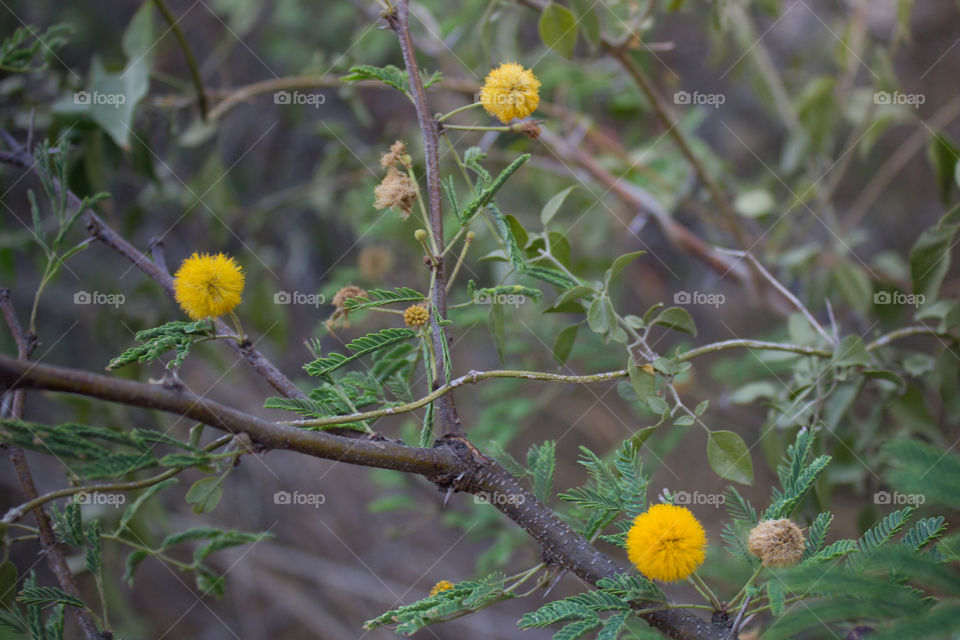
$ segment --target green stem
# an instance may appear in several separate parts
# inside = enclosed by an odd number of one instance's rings
[[[513,130],[513,126],[485,126],[463,125],[444,125],[444,129],[451,130],[478,131],[489,131],[508,132]]]
[[[710,588],[695,571],[689,578],[691,583],[710,603],[714,610],[718,611],[722,611],[723,607],[718,598]]]
[[[461,107],[453,110],[437,118],[437,122],[442,122],[446,120],[450,117],[458,113],[480,106],[482,106],[480,102],[476,102]]]
[[[153,0],[155,5],[161,13],[169,25],[179,44],[189,68],[192,81],[196,89],[198,106],[203,120],[207,120],[207,100],[199,69],[190,47],[182,31],[179,26],[178,21],[166,6],[162,0]]]
[[[762,571],[764,567],[763,563],[759,563],[756,569],[741,589],[729,603],[730,608],[733,609],[739,605],[748,588],[751,586]]]

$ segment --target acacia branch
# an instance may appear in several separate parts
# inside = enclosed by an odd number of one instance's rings
[[[168,272],[135,247],[103,221],[92,209],[86,208],[83,214],[84,221],[90,234],[128,260],[145,274],[159,284],[164,292],[171,300],[175,299],[173,280]],[[259,374],[284,396],[302,398],[306,395],[288,379],[281,371],[247,340],[241,343],[235,340],[224,341],[237,353]],[[20,145],[6,131],[0,130],[1,134],[12,149],[8,151],[0,151],[0,162],[22,167],[39,175],[43,170],[36,162],[31,152]],[[57,192],[66,192],[67,206],[76,211],[83,207],[83,201],[70,190],[61,185],[55,177],[47,175]],[[214,321],[219,333],[233,334],[233,330],[219,318]]]
[[[379,409],[321,418],[287,421],[281,423],[303,427],[319,427],[364,421],[411,412],[423,407],[462,386],[490,379],[516,379],[575,384],[587,384],[617,380],[628,376],[627,368],[600,373],[583,375],[571,375],[525,370],[513,370],[471,371],[435,389],[429,394],[411,402]],[[779,343],[745,339],[734,339],[705,345],[680,354],[675,359],[681,363],[700,356],[725,350],[739,348],[786,352],[826,358],[832,357],[833,353],[828,350],[786,343]],[[909,335],[931,332],[929,331],[909,333]]]
[[[439,124],[431,113],[422,81],[409,26],[409,0],[401,0],[384,17],[397,36],[407,73],[410,92],[412,96],[423,141],[426,168],[427,196],[429,217],[434,255],[430,261],[434,276],[432,298],[436,313],[431,315],[431,336],[434,350],[435,372],[432,382],[435,388],[448,382],[442,356],[449,351],[449,337],[446,330],[437,320],[447,318],[446,283],[444,264],[444,242],[439,169]],[[464,436],[464,432],[451,395],[444,395],[436,406],[444,435]]]
[[[38,536],[49,566],[63,590],[72,596],[80,599],[80,591],[65,557],[58,546],[56,535],[48,515],[39,503],[32,506],[31,510],[37,523]],[[17,318],[7,289],[0,289],[0,310],[18,348],[18,362],[25,366],[36,342],[25,335]],[[29,465],[22,447],[6,444],[7,451],[25,496],[32,502],[38,497],[38,491]],[[88,640],[108,640],[114,636],[108,631],[100,632],[91,614],[86,608],[71,607],[84,634]],[[10,409],[10,417],[19,421],[24,416],[25,396],[24,389],[15,389],[12,394]]]
[[[593,586],[603,577],[612,577],[627,570],[593,547],[499,464],[483,455],[464,438],[456,437],[441,438],[433,448],[416,448],[383,439],[355,439],[273,423],[210,400],[201,398],[185,389],[135,382],[52,365],[22,362],[0,354],[0,385],[9,388],[32,388],[73,393],[129,405],[174,413],[235,434],[247,434],[253,443],[264,449],[284,449],[326,459],[423,475],[444,490],[509,497],[510,501],[497,499],[489,501],[530,535],[540,546],[549,563],[570,571]],[[643,613],[643,618],[676,640],[727,640],[727,627],[712,624],[686,611],[666,610]]]

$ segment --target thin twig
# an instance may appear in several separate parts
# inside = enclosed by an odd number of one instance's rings
[[[173,280],[168,272],[141,252],[102,220],[93,210],[88,208],[83,213],[89,233],[125,258],[160,285],[166,295],[171,299],[175,299]],[[260,375],[278,391],[286,397],[305,398],[305,394],[269,360],[249,342],[225,341],[237,353]],[[0,161],[17,166],[24,167],[38,174],[42,170],[35,162],[31,153],[19,145],[9,133],[0,128],[0,137],[4,138],[12,151],[0,151]],[[74,210],[79,209],[83,202],[71,190],[65,189],[68,206]],[[218,333],[231,333],[231,328],[224,322],[218,318],[215,322]],[[55,176],[48,176],[57,190],[62,188]]]
[[[800,311],[817,332],[826,340],[828,344],[835,344],[834,337],[830,335],[816,319],[806,306],[791,292],[772,275],[750,252],[735,250],[717,249],[721,252],[747,259],[751,262],[759,273]]]
[[[444,262],[444,243],[439,170],[439,126],[430,110],[423,85],[409,26],[409,0],[401,0],[384,17],[397,36],[407,73],[410,90],[412,96],[423,141],[426,167],[427,197],[430,227],[436,259],[432,263],[434,284],[432,288],[433,302],[436,312],[431,315],[431,335],[436,356],[433,384],[439,386],[449,381],[442,355],[448,352],[449,339],[445,327],[440,325],[439,320],[447,318],[446,285]],[[451,396],[444,395],[436,406],[437,412],[444,435],[462,437],[464,433]]]
[[[179,25],[179,21],[171,12],[162,0],[152,0],[163,16],[177,40],[186,60],[194,86],[197,92],[197,101],[202,120],[206,120],[208,107],[207,99],[199,69],[191,49]]]
[[[63,489],[54,490],[38,496],[21,505],[9,509],[1,521],[7,524],[18,521],[25,513],[56,499],[67,497],[81,493],[96,493],[134,491],[155,485],[177,475],[190,467],[175,467],[154,476],[137,481],[95,484],[91,485],[67,487]],[[225,435],[206,446],[203,450],[209,452],[214,450],[230,442],[235,437],[231,435]],[[241,455],[244,451],[237,451],[235,455]]]

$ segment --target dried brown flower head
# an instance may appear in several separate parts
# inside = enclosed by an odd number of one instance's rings
[[[395,166],[390,166],[382,182],[374,189],[375,198],[374,207],[379,210],[389,207],[395,207],[400,211],[402,219],[407,220],[412,210],[412,206],[417,196],[416,186],[408,176],[402,173]]]
[[[748,550],[754,555],[761,559],[764,565],[770,567],[788,567],[797,564],[803,556],[805,545],[803,533],[793,521],[788,519],[762,521],[750,531],[747,542]]]
[[[412,161],[403,142],[398,140],[391,146],[389,151],[381,156],[380,161],[381,166],[386,168],[395,166],[399,164],[405,167],[409,167]]]

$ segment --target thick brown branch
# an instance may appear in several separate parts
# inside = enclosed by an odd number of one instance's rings
[[[19,362],[7,356],[0,355],[0,385],[16,388],[30,387],[78,394],[130,405],[175,413],[235,434],[247,433],[260,447],[272,449],[288,449],[323,458],[333,459],[360,465],[387,468],[426,475],[445,472],[451,468],[455,460],[438,449],[416,449],[384,440],[361,440],[279,425],[196,395],[183,388],[173,388],[157,384],[147,384],[51,365]]]
[[[570,571],[591,584],[626,570],[592,546],[497,463],[483,455],[463,438],[454,436],[440,439],[435,447],[428,449],[410,447],[390,441],[354,439],[272,423],[213,401],[202,399],[186,390],[129,381],[51,365],[24,363],[0,354],[0,386],[19,388],[27,387],[79,394],[140,407],[157,409],[181,415],[233,433],[246,433],[259,447],[285,449],[327,459],[424,475],[443,489],[491,496],[490,502],[536,540],[550,563]],[[670,637],[682,640],[725,640],[728,634],[726,626],[711,624],[688,612],[670,610],[645,614],[645,619]]]

